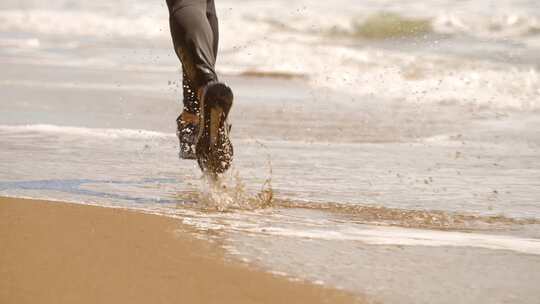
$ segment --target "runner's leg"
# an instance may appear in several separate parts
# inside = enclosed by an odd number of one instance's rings
[[[185,72],[185,68],[183,68],[184,72],[183,73],[182,81],[183,93],[183,111],[192,114],[199,114],[200,108],[200,103],[198,99],[197,88],[195,88]],[[215,7],[214,0],[207,0],[206,13],[207,18],[211,28],[213,35],[213,51],[217,59],[219,38],[219,34],[218,21],[216,12]],[[176,45],[175,48],[176,51]]]
[[[207,18],[211,27],[213,34],[213,49],[216,59],[217,59],[219,40],[219,26],[214,0],[208,0],[207,3]]]
[[[195,159],[195,146],[197,139],[200,109],[200,103],[198,93],[199,89],[209,82],[217,79],[214,69],[215,59],[215,52],[214,32],[207,15],[207,0],[198,0],[186,6],[171,10],[170,19],[170,28],[175,51],[182,64],[183,74],[183,103],[184,107],[183,112],[177,119],[177,134],[179,139],[180,149],[179,157],[183,159]]]
[[[170,17],[171,32],[175,51],[181,62],[184,72],[190,83],[188,85],[197,90],[212,81],[217,81],[217,76],[215,72],[214,67],[216,60],[216,43],[214,40],[214,31],[207,16],[207,2],[203,0],[175,10]],[[196,112],[192,108],[190,112]]]

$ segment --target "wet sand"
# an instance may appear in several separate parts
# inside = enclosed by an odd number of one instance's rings
[[[216,245],[194,238],[178,220],[124,210],[32,200],[0,198],[0,293],[0,303],[330,303],[357,303],[362,301],[342,292],[302,282],[293,282],[285,278],[251,269],[242,264],[225,259],[222,250]]]

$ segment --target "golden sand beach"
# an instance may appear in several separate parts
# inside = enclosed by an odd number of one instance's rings
[[[355,303],[361,300],[342,292],[303,282],[293,282],[286,278],[255,270],[236,262],[225,259],[222,250],[214,244],[194,238],[181,223],[175,219],[123,210],[63,203],[9,198],[0,198],[0,293],[0,303],[203,303]]]

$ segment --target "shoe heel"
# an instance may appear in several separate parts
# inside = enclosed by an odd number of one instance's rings
[[[232,90],[223,83],[215,82],[207,85],[204,92],[201,102],[202,118],[202,124],[196,149],[198,163],[203,172],[207,171],[213,174],[223,173],[229,168],[232,161],[233,148],[228,136],[230,130],[226,122],[233,103],[234,96]]]
[[[227,118],[229,112],[232,106],[234,97],[231,89],[223,83],[217,82],[209,84],[207,88],[205,93],[204,100],[207,101],[207,107],[221,107],[225,114],[225,118]]]

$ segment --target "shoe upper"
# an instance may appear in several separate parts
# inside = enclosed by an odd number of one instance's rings
[[[179,157],[182,159],[196,159],[195,146],[196,148],[198,133],[198,125],[181,121],[179,116],[177,120],[177,136],[179,140]]]

